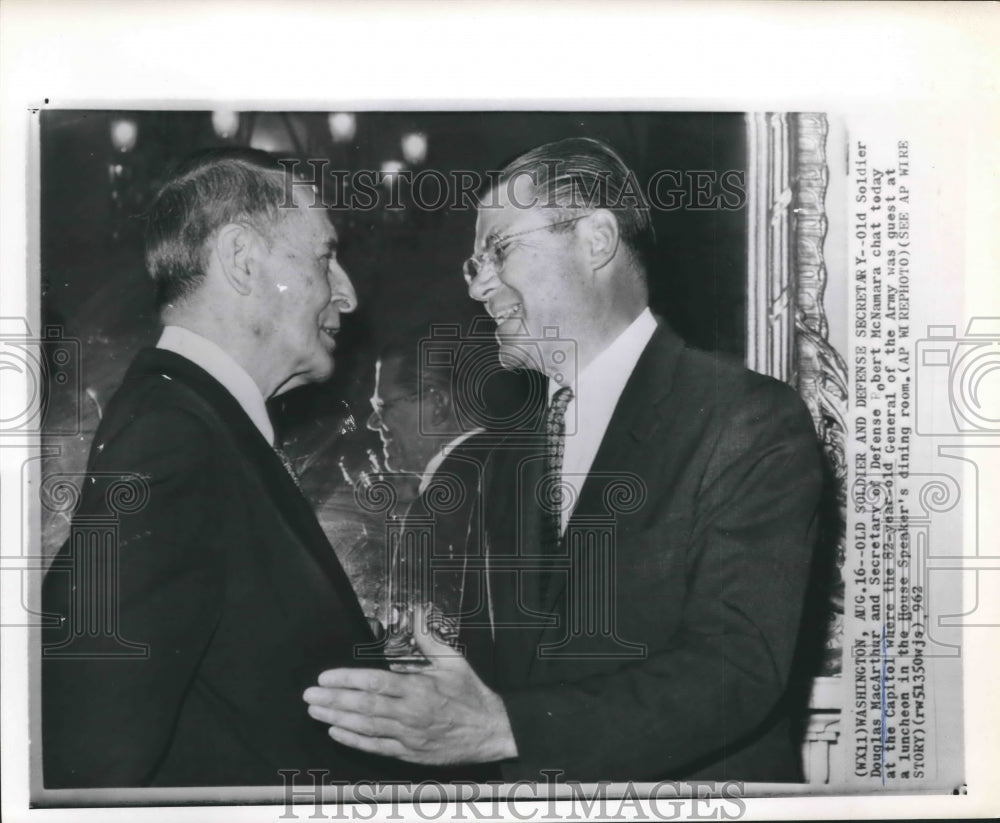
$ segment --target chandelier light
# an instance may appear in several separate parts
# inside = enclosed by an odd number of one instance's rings
[[[117,118],[112,121],[111,125],[110,134],[112,143],[115,149],[121,152],[128,152],[134,147],[137,141],[138,133],[138,127],[135,121],[129,118]]]
[[[212,124],[216,134],[221,138],[228,139],[235,135],[239,127],[240,117],[237,112],[229,110],[217,110],[212,112]]]
[[[422,132],[411,132],[404,135],[401,140],[401,145],[403,156],[408,163],[415,165],[422,163],[426,158],[428,146],[428,142],[426,134]]]
[[[329,114],[328,123],[331,135],[335,142],[347,142],[354,138],[356,131],[356,118],[354,114],[343,112]]]

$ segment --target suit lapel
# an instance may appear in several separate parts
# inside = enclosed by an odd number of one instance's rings
[[[658,327],[640,357],[622,393],[580,492],[580,497],[567,526],[567,530],[586,521],[588,517],[608,516],[603,494],[608,481],[625,472],[632,472],[657,457],[647,453],[646,443],[664,419],[665,400],[670,393],[678,359],[684,347],[683,341],[662,321],[658,321]],[[550,612],[566,589],[567,574],[555,574],[543,607]]]
[[[522,560],[538,556],[541,511],[534,497],[534,488],[543,471],[544,453],[537,431],[534,436],[517,442],[510,440],[498,445],[491,455],[487,471],[488,482],[484,499],[484,515],[487,524],[484,533],[491,571],[497,629],[495,644],[495,670],[500,683],[523,684],[544,625],[530,610],[538,610],[538,572]]]
[[[227,436],[232,438],[239,453],[249,462],[283,518],[313,559],[327,576],[344,605],[366,637],[371,633],[352,586],[323,531],[310,504],[298,488],[276,453],[231,394],[209,374],[189,360],[172,352],[159,349],[145,349],[136,359],[133,369],[137,376],[161,375],[178,382],[219,421]]]

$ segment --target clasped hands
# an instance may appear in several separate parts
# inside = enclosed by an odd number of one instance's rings
[[[329,734],[333,740],[349,747],[418,764],[439,765],[486,763],[517,756],[517,749],[502,699],[481,681],[463,655],[435,636],[429,626],[425,608],[416,606],[413,615],[413,635],[417,648],[428,661],[391,663],[391,670],[344,668],[323,671],[316,685],[303,692],[310,716],[330,725]]]

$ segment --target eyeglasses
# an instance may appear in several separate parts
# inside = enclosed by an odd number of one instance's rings
[[[502,271],[508,246],[516,238],[540,231],[574,223],[582,219],[588,215],[580,215],[576,217],[501,236],[492,237],[487,240],[486,247],[483,251],[473,255],[466,260],[463,265],[463,275],[467,284],[471,285],[471,282],[479,276],[488,264],[498,276]]]
[[[381,399],[377,407],[374,407],[366,422],[368,426],[374,429],[380,428],[384,425],[384,420],[383,416],[389,408],[401,403],[420,397],[420,392],[412,392],[412,393],[391,398]]]

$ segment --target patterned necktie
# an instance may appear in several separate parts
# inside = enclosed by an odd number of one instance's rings
[[[561,475],[562,471],[565,441],[565,414],[567,406],[573,397],[572,388],[564,387],[557,391],[553,397],[546,416],[546,477],[545,481],[546,521],[544,542],[549,553],[554,552],[560,541],[562,530],[563,488]]]

